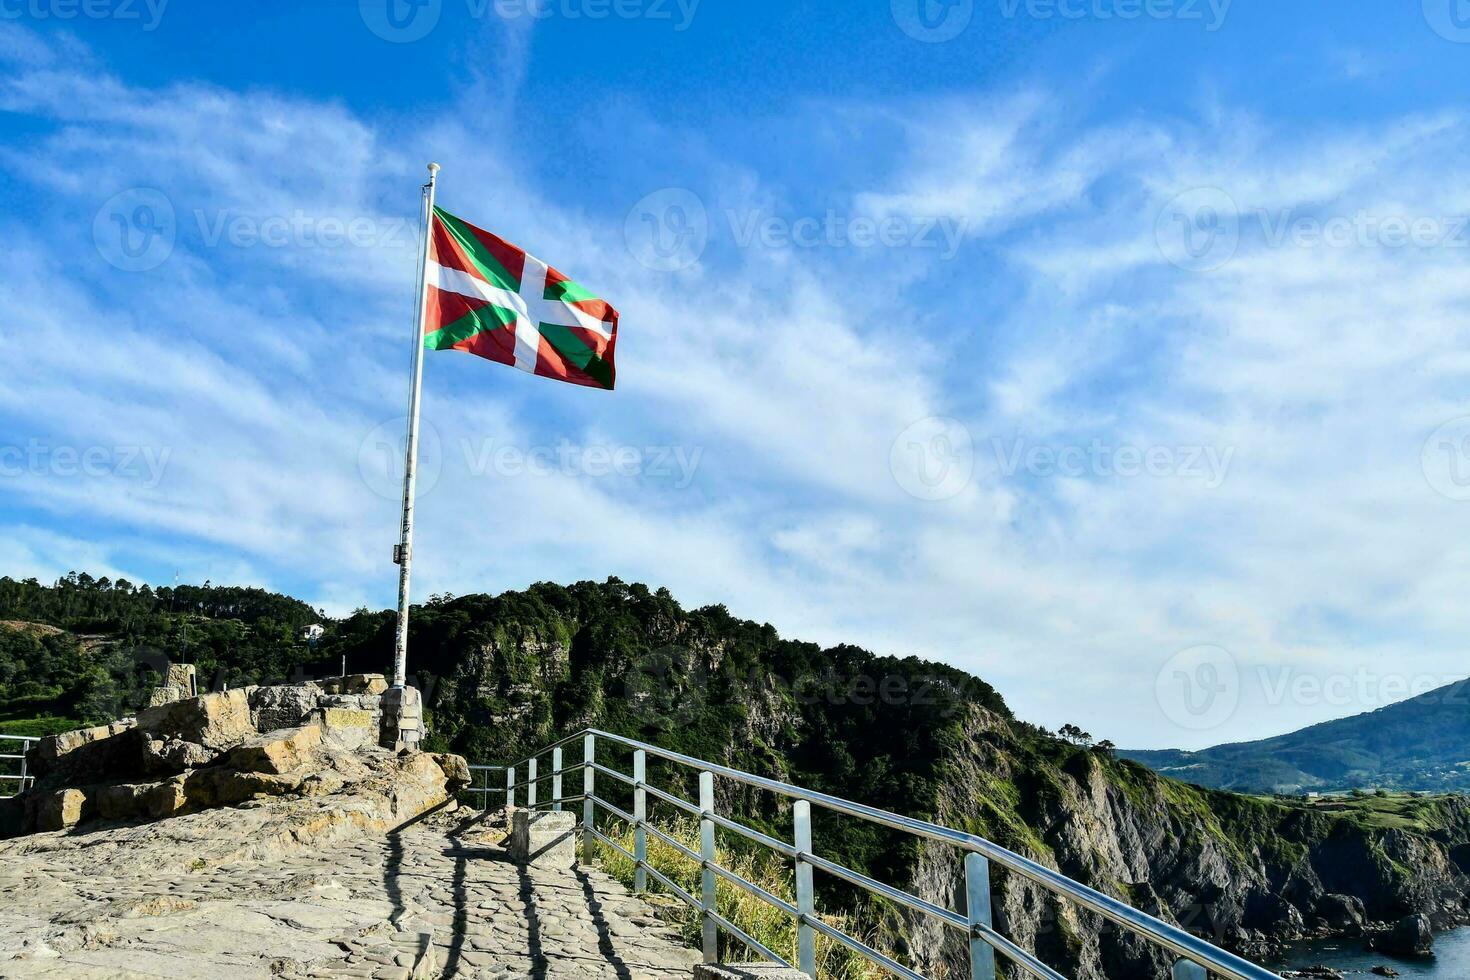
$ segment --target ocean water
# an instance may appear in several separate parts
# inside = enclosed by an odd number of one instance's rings
[[[1433,977],[1439,980],[1470,980],[1470,927],[1436,935],[1436,956],[1429,960],[1398,960],[1376,953],[1363,953],[1361,942],[1354,941],[1305,944],[1292,950],[1285,962],[1273,964],[1273,968],[1299,968],[1316,965],[1324,965],[1343,970],[1351,977],[1360,974],[1371,977],[1366,971],[1379,964],[1391,966],[1403,977]]]

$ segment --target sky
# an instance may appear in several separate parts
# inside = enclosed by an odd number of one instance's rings
[[[191,0],[0,0],[0,574],[48,580],[74,569],[133,581],[253,584],[297,595],[332,614],[391,606],[421,190],[429,160],[441,163],[438,204],[555,265],[621,310],[616,391],[561,385],[451,351],[427,356],[414,597],[613,577],[667,587],[688,607],[717,603],[793,637],[942,660],[992,682],[1021,717],[1053,727],[1069,722],[1126,747],[1194,747],[1267,736],[1378,707],[1469,675],[1470,470],[1469,181],[1470,12],[1461,0],[1279,4],[1252,0],[344,0],[240,6]]]

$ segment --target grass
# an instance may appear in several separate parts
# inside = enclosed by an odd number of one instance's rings
[[[788,915],[761,899],[723,879],[717,878],[716,891],[718,912],[771,950],[793,962],[796,958],[796,925]],[[787,859],[770,853],[720,848],[716,852],[720,866],[794,905],[794,872]],[[817,975],[847,980],[875,980],[888,975],[838,942],[818,933],[816,937]],[[647,845],[647,863],[695,897],[700,893],[700,869],[686,856],[650,832]],[[877,949],[876,928],[861,924],[872,919],[859,913],[822,914],[822,919],[832,927]],[[672,895],[665,912],[689,943],[696,946],[701,942],[701,923],[698,911]],[[600,843],[604,869],[631,889],[634,882],[634,863],[617,851]],[[660,828],[693,852],[699,850],[698,826],[694,821],[680,821]],[[722,959],[726,961],[761,960],[761,956],[721,929]],[[633,833],[631,827],[604,830],[625,849],[633,851]],[[667,891],[650,875],[649,890],[655,894]]]
[[[84,727],[80,720],[48,715],[32,718],[0,720],[0,734],[35,737],[62,733]]]

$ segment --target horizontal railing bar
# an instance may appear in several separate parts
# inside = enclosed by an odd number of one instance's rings
[[[599,831],[594,828],[586,828],[604,843],[611,847],[623,855],[629,860],[637,864],[637,860],[635,856],[613,840],[608,836]]]
[[[718,826],[739,834],[751,840],[786,856],[794,858],[798,852],[793,846],[718,814],[708,814],[707,816]]]
[[[707,914],[719,925],[749,947],[764,957],[791,969],[791,964],[785,959],[751,936],[728,919],[716,912],[711,910]]]
[[[929,902],[902,890],[885,884],[867,876],[815,855],[803,853],[798,855],[798,859],[846,881],[912,909],[932,916],[963,932],[969,932],[970,926],[968,919],[950,910]]]
[[[714,862],[709,862],[707,866],[719,876],[762,900],[793,918],[800,918],[800,913],[796,907],[768,891]]]
[[[557,748],[562,747],[582,738],[586,734],[591,733],[596,734],[592,729],[585,729],[546,746],[529,756],[514,763],[512,767],[519,767],[530,761],[548,753]]]
[[[535,809],[540,809],[550,807],[560,803],[578,802],[586,798],[585,795],[580,794],[572,796],[564,796],[553,799],[538,800],[535,805]]]
[[[605,809],[629,824],[636,824],[637,822],[632,815],[609,803],[594,794],[591,798],[594,804],[601,806]]]
[[[27,757],[24,755],[0,754],[0,759],[21,760]]]
[[[802,915],[801,921],[815,930],[824,934],[856,952],[865,958],[909,980],[928,980],[926,978],[876,950],[836,929],[820,919],[810,915]]]
[[[797,852],[791,845],[718,814],[703,814],[698,806],[645,782],[633,784],[636,789],[641,788],[657,798],[678,808],[693,816],[707,816],[719,826],[741,835],[757,843],[790,857],[795,857]]]
[[[646,783],[635,784],[635,788],[641,788],[645,790],[656,798],[674,806],[693,816],[700,816],[701,812],[698,806],[651,785]]]
[[[649,755],[794,799],[805,800],[823,808],[987,856],[990,860],[1176,954],[1220,974],[1226,980],[1279,980],[1276,975],[1177,927],[1171,926],[1114,898],[1071,879],[1054,870],[988,840],[967,833],[755,775],[589,727],[579,734],[605,739],[628,748],[641,749]]]
[[[634,781],[632,777],[607,767],[595,762],[589,764],[594,771],[604,774],[621,781],[628,785],[634,785]]]
[[[644,861],[643,867],[650,875],[666,887],[687,904],[696,909],[700,909],[700,903],[691,895],[654,867]]]
[[[643,827],[670,846],[676,849],[684,856],[698,865],[703,865],[703,858],[699,853],[692,850],[654,825],[645,821]]]

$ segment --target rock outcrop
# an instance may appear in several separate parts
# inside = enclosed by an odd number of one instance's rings
[[[119,822],[158,820],[279,798],[303,802],[314,826],[330,826],[339,821],[378,828],[397,818],[407,819],[444,801],[470,780],[466,763],[460,757],[413,753],[398,755],[376,746],[377,716],[362,703],[378,694],[328,694],[316,684],[223,691],[164,703],[144,710],[135,720],[47,737],[32,751],[30,761],[37,778],[32,788],[9,807],[8,835],[62,831],[97,820]],[[374,687],[369,674],[353,685],[364,692]]]
[[[1259,961],[1290,939],[1358,937],[1393,955],[1423,955],[1432,941],[1432,928],[1459,924],[1470,915],[1470,881],[1446,839],[1464,835],[1470,804],[1450,800],[1438,805],[1446,829],[1422,832],[1371,828],[1323,814],[1164,780],[1138,767],[1083,750],[1057,760],[1030,755],[1008,720],[979,709],[972,711],[948,761],[934,820],[989,838],[1142,910]],[[995,923],[1003,933],[1078,980],[1167,974],[1169,959],[1164,953],[1018,877],[998,871],[995,880]],[[913,885],[920,895],[939,904],[962,908],[964,888],[952,848],[928,844],[921,846]],[[940,974],[964,961],[964,950],[946,930],[920,922],[900,922],[894,933],[913,931],[912,951],[923,973]]]

